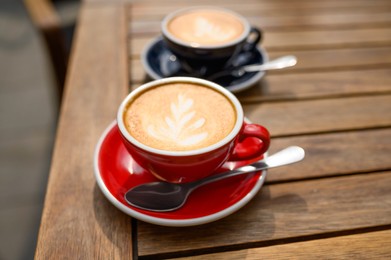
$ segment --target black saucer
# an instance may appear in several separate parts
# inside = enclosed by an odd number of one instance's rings
[[[165,46],[162,37],[158,37],[145,47],[141,57],[143,65],[149,77],[153,79],[158,79],[173,76],[188,76],[197,77],[189,73],[182,69],[181,64],[176,60],[176,56]],[[226,76],[218,79],[214,82],[225,87],[232,92],[237,92],[242,91],[250,87],[260,80],[265,73],[266,72],[249,72],[239,77],[231,76]],[[234,62],[236,66],[243,66],[253,64],[262,64],[269,59],[264,49],[258,47],[253,53],[246,52],[240,53]]]

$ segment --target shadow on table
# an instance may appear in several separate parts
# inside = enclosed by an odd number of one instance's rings
[[[93,190],[94,215],[102,231],[111,243],[113,245],[117,248],[114,251],[125,253],[120,255],[125,255],[129,252],[132,252],[132,243],[130,243],[132,234],[131,232],[132,228],[131,227],[132,223],[131,218],[123,213],[108,201],[96,183]],[[112,253],[108,252],[107,248],[101,248],[107,252],[102,252],[102,256]]]
[[[158,226],[138,221],[138,247],[140,254],[155,252],[155,248],[163,249],[165,251],[159,256],[172,257],[171,253],[175,252],[175,256],[186,256],[187,254],[208,253],[212,253],[217,251],[236,250],[257,246],[266,245],[268,241],[278,239],[281,232],[285,233],[292,227],[286,226],[279,221],[278,215],[284,214],[301,214],[307,211],[307,205],[303,198],[296,194],[290,193],[274,196],[271,194],[269,186],[265,186],[261,190],[248,204],[230,216],[214,222],[202,225],[190,227],[168,227]],[[147,239],[153,237],[153,240]]]

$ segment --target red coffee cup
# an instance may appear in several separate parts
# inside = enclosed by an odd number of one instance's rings
[[[137,163],[144,168],[148,170],[158,178],[165,181],[181,183],[194,181],[205,177],[212,174],[222,166],[226,161],[235,161],[246,160],[258,157],[267,151],[270,143],[270,136],[268,130],[264,127],[260,125],[247,123],[244,120],[243,110],[240,103],[234,95],[224,88],[216,84],[202,79],[187,77],[175,77],[157,80],[150,82],[141,86],[129,94],[123,101],[118,109],[117,118],[117,123],[126,148]],[[164,97],[163,88],[170,91],[175,88],[182,91],[177,85],[181,85],[201,88],[216,93],[233,106],[232,107],[235,116],[232,120],[232,129],[220,140],[210,145],[184,150],[176,150],[157,148],[150,145],[139,138],[134,136],[129,129],[129,122],[126,122],[126,114],[129,109],[133,109],[131,104],[146,102],[152,91],[155,92],[155,96],[161,96],[162,103],[157,106],[160,107],[170,106],[169,97]],[[205,96],[197,100],[194,95],[190,95],[191,102],[185,104],[191,104],[203,102],[209,98]],[[148,116],[144,115],[139,117],[137,123],[140,127],[144,124],[143,119],[151,121],[154,114]],[[207,124],[211,121],[207,119],[197,121],[196,126],[199,122]],[[250,139],[256,139],[256,142],[245,142]],[[216,108],[209,110],[213,113],[218,111]],[[211,102],[199,106],[201,107],[208,106]],[[188,114],[196,114],[199,112],[196,111]]]

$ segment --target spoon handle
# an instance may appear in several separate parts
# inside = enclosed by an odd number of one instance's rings
[[[266,70],[280,69],[293,66],[297,63],[297,59],[296,57],[292,55],[287,55],[289,56],[284,56],[270,61],[260,65],[251,65],[243,67],[243,70],[247,72],[265,71]]]
[[[290,146],[268,157],[263,160],[244,166],[238,168],[232,171],[220,173],[200,180],[194,183],[193,189],[201,185],[202,185],[220,180],[231,177],[243,174],[262,170],[275,167],[280,166],[291,164],[299,161],[303,159],[305,155],[304,149],[300,147],[296,146]]]

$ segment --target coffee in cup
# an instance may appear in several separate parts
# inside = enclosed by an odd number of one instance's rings
[[[128,103],[124,113],[124,120],[126,129],[132,137],[144,145],[158,149],[169,151],[186,151],[204,148],[219,142],[225,138],[232,130],[236,121],[236,113],[233,104],[223,95],[213,89],[202,85],[189,82],[174,82],[159,85],[139,94],[136,99]]]
[[[179,14],[168,21],[167,28],[169,33],[178,39],[192,46],[196,47],[220,45],[224,45],[238,40],[244,36],[245,28],[244,21],[238,16],[230,12],[219,10],[221,9],[196,9]]]
[[[206,76],[229,66],[242,51],[250,52],[255,49],[261,38],[261,32],[257,28],[251,27],[249,23],[244,17],[239,14],[227,9],[215,7],[193,7],[174,12],[166,16],[162,22],[162,32],[164,41],[167,46],[177,57],[183,68],[194,75],[201,76]]]
[[[126,148],[132,157],[137,163],[160,179],[171,182],[188,182],[200,179],[212,174],[229,160],[234,161],[246,160],[259,157],[269,148],[270,137],[266,128],[256,124],[248,124],[244,122],[243,110],[239,102],[233,94],[224,88],[212,82],[196,78],[186,77],[173,77],[153,81],[145,84],[130,93],[122,102],[117,112],[117,123]],[[248,138],[252,138],[257,140],[254,144],[244,147],[240,144]]]

